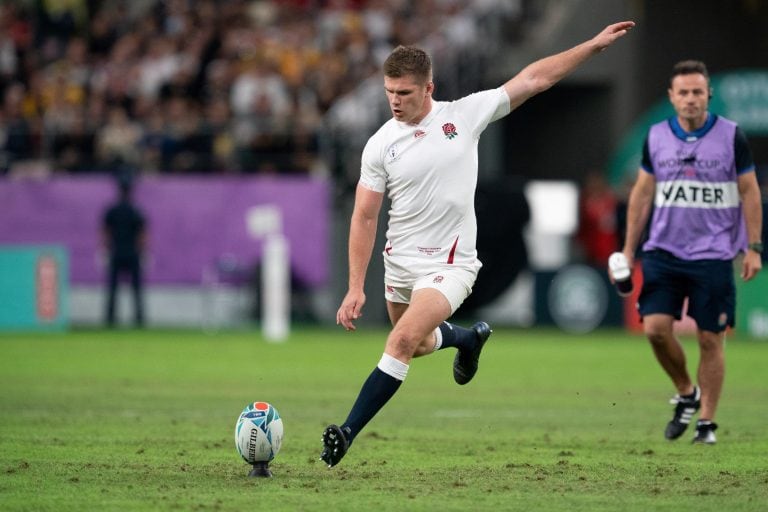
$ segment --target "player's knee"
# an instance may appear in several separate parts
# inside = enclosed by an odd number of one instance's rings
[[[656,315],[649,315],[643,318],[643,325],[645,334],[650,343],[655,346],[663,346],[674,342],[673,321],[671,317]]]
[[[703,352],[715,353],[722,350],[722,340],[719,334],[713,333],[704,333],[699,336],[698,339],[700,350]]]
[[[387,340],[387,352],[402,361],[407,360],[414,357],[421,342],[420,337],[406,329],[395,327],[390,334]]]
[[[419,357],[427,355],[433,353],[435,350],[435,342],[434,337],[430,335],[423,339],[416,348],[413,357]]]
[[[645,328],[645,333],[647,338],[650,343],[654,346],[660,347],[668,345],[673,339],[671,333],[664,329],[655,328],[651,326]]]

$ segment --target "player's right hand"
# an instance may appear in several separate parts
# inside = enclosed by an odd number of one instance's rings
[[[347,292],[347,293],[337,313],[336,319],[337,321],[337,325],[341,325],[348,331],[357,329],[356,328],[353,322],[362,316],[362,309],[366,299],[364,292],[351,290]]]

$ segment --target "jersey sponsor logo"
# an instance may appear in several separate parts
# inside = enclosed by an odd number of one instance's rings
[[[740,203],[737,183],[733,182],[704,182],[689,180],[676,180],[672,181],[659,182],[656,187],[655,207],[675,207],[720,209],[738,207]]]
[[[446,123],[442,125],[442,129],[447,139],[451,140],[458,136],[458,134],[455,125],[452,123]]]
[[[414,138],[417,139],[423,138],[426,134],[426,132],[422,130],[419,129],[414,132]]]

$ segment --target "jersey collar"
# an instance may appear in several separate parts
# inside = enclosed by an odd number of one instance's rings
[[[430,112],[418,123],[412,124],[400,121],[395,122],[402,128],[407,129],[411,129],[419,127],[425,127],[431,122],[442,107],[439,103],[433,100],[432,103]]]
[[[707,118],[703,126],[691,132],[685,131],[681,126],[676,116],[669,118],[668,123],[671,130],[677,138],[685,142],[693,142],[704,136],[714,125],[719,117],[709,112],[707,114]]]

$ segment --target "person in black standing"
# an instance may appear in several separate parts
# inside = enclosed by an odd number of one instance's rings
[[[142,292],[142,279],[141,258],[146,242],[146,223],[145,218],[141,211],[133,204],[131,194],[132,190],[131,183],[123,179],[119,183],[119,198],[117,202],[109,207],[104,214],[102,226],[103,243],[108,255],[108,297],[106,315],[106,322],[108,327],[115,327],[115,306],[118,280],[122,273],[130,276],[133,293],[135,321],[136,327],[142,327],[144,322]]]

